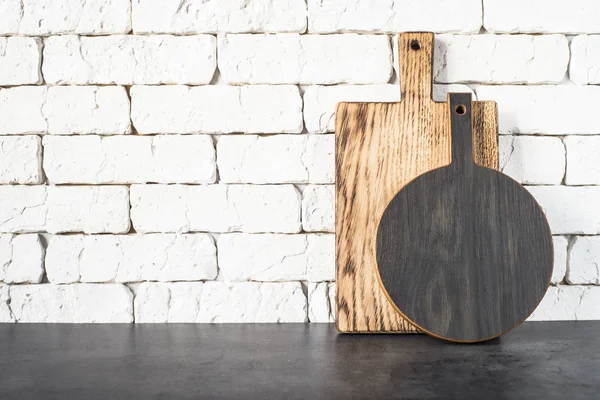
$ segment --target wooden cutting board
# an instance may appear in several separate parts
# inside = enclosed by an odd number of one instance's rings
[[[524,321],[533,311],[542,299],[549,285],[553,267],[553,252],[550,228],[541,208],[531,194],[516,181],[497,171],[479,166],[473,162],[472,147],[471,93],[450,93],[448,97],[446,112],[450,115],[451,164],[420,176],[409,183],[394,197],[385,210],[378,226],[376,256],[378,269],[383,289],[401,314],[414,325],[433,336],[455,342],[476,342],[491,339],[509,331]]]
[[[351,333],[385,332],[409,333],[417,331],[389,302],[379,284],[376,269],[376,235],[379,221],[388,203],[407,183],[425,172],[450,164],[449,115],[446,111],[446,103],[432,102],[432,68],[434,35],[430,33],[404,33],[399,36],[400,81],[401,101],[397,103],[339,103],[336,110],[336,326],[339,331]],[[498,169],[497,126],[497,110],[495,102],[473,102],[473,156],[476,163],[489,168]]]

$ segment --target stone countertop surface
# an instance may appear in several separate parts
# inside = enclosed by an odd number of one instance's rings
[[[312,399],[343,398],[347,399],[388,398],[424,399],[598,399],[600,394],[600,321],[591,322],[527,322],[500,338],[481,344],[470,345],[447,343],[422,335],[339,335],[331,324],[183,324],[131,325],[0,324],[0,399],[168,399],[172,398],[207,399]]]

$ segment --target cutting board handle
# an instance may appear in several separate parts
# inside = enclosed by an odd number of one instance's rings
[[[430,32],[407,32],[399,35],[398,44],[398,50],[400,73],[400,87],[402,100],[407,99],[413,102],[419,102],[432,101],[432,75],[434,34]]]
[[[473,158],[472,121],[472,97],[471,93],[447,93],[448,110],[450,114],[451,157],[451,167],[461,170],[475,167],[475,163]]]

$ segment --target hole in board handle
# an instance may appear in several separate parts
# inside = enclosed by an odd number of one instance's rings
[[[456,106],[455,109],[456,114],[460,115],[464,115],[466,112],[466,107],[464,105],[460,104]]]
[[[415,51],[421,50],[420,49],[421,47],[419,41],[415,39],[413,40],[412,40],[410,44],[410,48]]]

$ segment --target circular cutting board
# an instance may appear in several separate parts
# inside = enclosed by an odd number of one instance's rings
[[[471,94],[449,94],[448,107],[450,122],[452,162],[448,166],[433,170],[416,178],[403,188],[390,202],[382,215],[377,232],[376,257],[380,282],[389,299],[403,316],[420,329],[434,336],[456,342],[474,342],[494,338],[517,326],[531,314],[546,292],[552,272],[553,252],[551,233],[543,212],[531,194],[514,180],[499,172],[475,164],[472,157]]]

